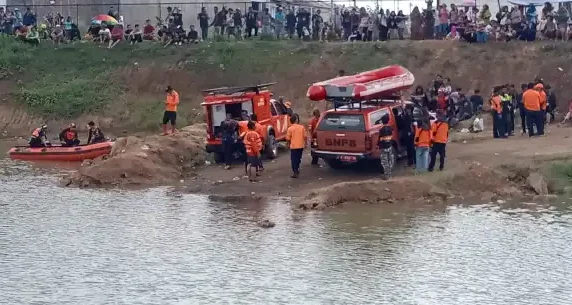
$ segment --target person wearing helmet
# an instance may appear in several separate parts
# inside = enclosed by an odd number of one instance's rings
[[[78,138],[78,134],[75,123],[71,123],[68,127],[62,130],[59,135],[59,139],[61,143],[62,146],[73,147],[73,146],[77,146],[80,144],[80,140]]]
[[[34,129],[32,133],[28,144],[29,144],[30,147],[43,147],[51,145],[47,139],[47,125],[43,124],[41,127]]]

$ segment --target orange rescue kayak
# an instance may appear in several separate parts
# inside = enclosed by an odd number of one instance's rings
[[[33,148],[24,146],[16,147],[11,148],[8,153],[11,159],[17,160],[34,161],[76,161],[78,162],[89,159],[93,159],[110,153],[114,142],[103,142],[94,144],[76,146],[74,147],[50,146],[37,148]]]

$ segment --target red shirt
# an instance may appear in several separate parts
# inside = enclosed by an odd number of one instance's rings
[[[318,122],[319,118],[317,117],[313,117],[310,122],[309,126],[309,130],[311,137],[316,129]]]
[[[122,40],[124,37],[124,32],[123,28],[117,26],[113,28],[111,32],[111,35],[113,39],[117,39]]]
[[[143,34],[147,36],[153,34],[155,30],[155,28],[151,25],[146,25],[143,30]]]

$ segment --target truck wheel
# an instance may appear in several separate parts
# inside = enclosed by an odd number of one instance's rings
[[[341,162],[337,160],[329,160],[325,162],[329,165],[327,166],[331,167],[333,169],[341,169],[343,166],[342,162]]]
[[[270,134],[268,137],[265,149],[265,152],[266,156],[270,159],[274,159],[278,157],[278,144],[276,140],[274,135]]]
[[[219,164],[224,163],[225,159],[224,161],[224,154],[222,153],[214,153],[214,160],[216,164]]]

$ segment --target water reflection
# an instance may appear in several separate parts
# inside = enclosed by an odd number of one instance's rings
[[[572,304],[571,274],[567,268],[571,259],[572,223],[570,207],[564,204],[551,205],[531,204],[434,206],[422,205],[362,205],[322,213],[293,211],[287,200],[221,202],[194,195],[180,194],[164,187],[144,192],[124,191],[95,191],[57,188],[51,176],[41,173],[29,175],[30,167],[19,164],[2,168],[0,207],[0,304],[339,304]],[[270,219],[278,224],[274,229],[262,229],[255,224],[258,219]]]

